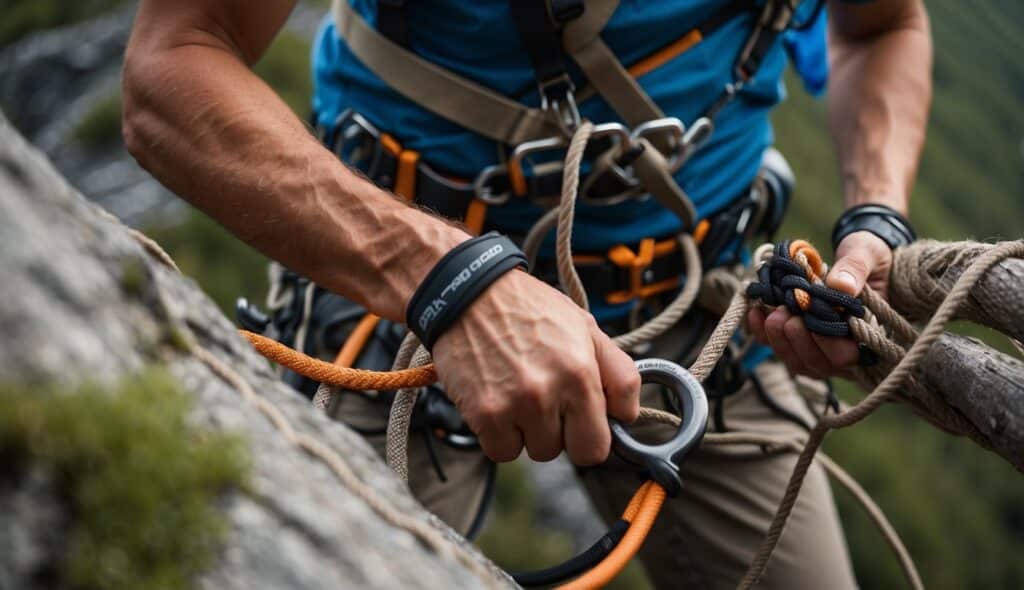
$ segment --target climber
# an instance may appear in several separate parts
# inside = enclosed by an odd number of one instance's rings
[[[636,488],[632,469],[609,455],[608,415],[629,422],[639,413],[640,382],[631,358],[609,339],[653,315],[681,285],[682,256],[673,236],[686,231],[699,238],[706,268],[742,262],[753,234],[771,232],[783,216],[785,168],[772,151],[768,113],[781,99],[785,33],[817,23],[822,0],[710,0],[619,4],[613,0],[538,0],[451,2],[336,0],[314,43],[314,135],[250,69],[267,48],[295,4],[294,0],[249,3],[212,0],[142,1],[126,54],[124,77],[124,136],[130,151],[156,178],[282,266],[274,267],[269,333],[307,352],[332,359],[358,325],[370,330],[356,365],[387,369],[407,323],[430,347],[446,393],[483,451],[442,444],[434,451],[445,475],[440,482],[419,444],[410,449],[410,484],[417,497],[459,531],[467,530],[484,493],[488,462],[514,460],[524,448],[532,459],[546,462],[566,450],[599,510],[610,518]],[[905,214],[924,135],[930,98],[931,41],[922,0],[829,1],[830,123],[843,182],[844,213],[835,231],[836,261],[827,283],[850,294],[868,282],[882,291],[892,248],[914,238]],[[735,585],[766,528],[794,458],[700,450],[684,466],[684,492],[670,503],[640,555],[657,587]],[[838,376],[859,359],[852,342],[812,335],[782,308],[769,314],[750,312],[750,332],[772,347],[741,347],[709,382],[717,429],[787,432],[814,418],[796,392],[791,375]],[[806,588],[856,586],[825,476],[814,467],[764,582],[769,587]],[[559,195],[564,145],[584,120],[600,124],[586,152],[573,243],[591,311],[581,309],[553,287],[552,250],[547,244],[528,275],[514,244]],[[710,312],[696,311],[651,344],[629,352],[687,362],[706,335]],[[390,395],[341,396],[330,413],[364,431],[379,448]],[[643,390],[643,405],[665,406],[657,391]]]

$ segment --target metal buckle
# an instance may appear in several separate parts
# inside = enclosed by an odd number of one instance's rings
[[[490,186],[491,180],[496,177],[509,174],[506,164],[497,164],[485,167],[476,177],[473,182],[473,188],[475,196],[477,199],[489,205],[495,206],[505,204],[509,199],[512,191],[506,191],[499,194],[494,194]]]
[[[541,100],[540,109],[549,114],[566,137],[570,137],[580,125],[581,119],[574,95],[575,87],[567,73],[555,78],[537,83]]]
[[[708,417],[708,401],[702,386],[690,372],[677,364],[667,360],[651,358],[635,362],[643,383],[656,383],[667,387],[676,397],[682,410],[681,424],[671,440],[658,444],[644,444],[633,438],[622,424],[614,419],[609,419],[615,452],[623,459],[643,468],[653,481],[662,486],[670,497],[678,494],[681,489],[680,464],[700,443],[706,430]]]
[[[668,146],[672,153],[668,156],[669,172],[676,173],[685,161],[685,150],[687,129],[681,120],[674,116],[647,121],[636,127],[631,134],[631,140],[636,141],[643,139],[650,141],[652,136],[668,132],[670,142]]]
[[[507,166],[507,171],[513,191],[521,196],[526,193],[526,185],[523,164],[524,160],[532,155],[548,151],[567,148],[570,140],[566,137],[553,136],[521,143],[515,147]],[[622,145],[627,145],[630,140],[630,130],[620,123],[613,122],[595,125],[590,138],[595,139],[611,136],[618,139],[612,149],[617,149]],[[626,174],[620,168],[617,173]]]
[[[383,147],[380,142],[381,132],[363,116],[350,107],[340,113],[333,123],[331,132],[332,144],[328,146],[334,154],[341,160],[358,168],[360,161],[367,160],[368,162],[363,171],[368,178],[375,178],[383,155]],[[355,146],[351,155],[347,158],[344,153],[348,147],[362,140],[363,144]],[[354,150],[368,147],[370,151],[369,155],[364,155]]]

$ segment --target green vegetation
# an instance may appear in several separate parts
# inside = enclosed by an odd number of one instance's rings
[[[312,91],[310,56],[310,43],[290,32],[282,31],[253,70],[275,89],[284,100],[301,119],[306,120],[310,109],[310,98]]]
[[[70,3],[65,0],[4,0],[0,5],[3,17],[0,21],[0,47],[15,41],[32,32],[58,27],[87,19],[125,4],[128,0],[78,0]]]
[[[237,297],[244,296],[255,302],[263,302],[267,287],[267,259],[230,234],[210,218],[191,208],[180,225],[149,228],[145,232],[160,244],[170,254],[184,274],[195,279],[207,293],[229,317],[234,317],[234,305]]]
[[[55,486],[73,517],[65,536],[69,547],[59,573],[64,586],[88,590],[177,589],[190,587],[191,578],[211,563],[227,529],[214,504],[225,490],[245,486],[247,462],[240,439],[199,430],[187,423],[189,399],[166,373],[151,371],[121,382],[113,391],[100,386],[87,386],[72,395],[55,389],[42,393],[38,387],[2,385],[0,391],[0,469],[8,480],[23,476],[28,469],[41,469],[55,479]]]
[[[120,92],[118,91],[95,104],[72,131],[72,137],[86,148],[100,148],[118,145],[121,140],[121,120],[122,104]]]

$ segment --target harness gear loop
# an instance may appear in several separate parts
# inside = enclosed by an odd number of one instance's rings
[[[652,265],[656,259],[674,252],[680,247],[678,241],[673,238],[657,242],[652,238],[647,238],[641,241],[635,253],[628,246],[620,244],[609,250],[607,258],[618,266],[629,269],[630,285],[628,290],[609,293],[606,297],[606,301],[611,304],[619,304],[638,299],[644,299],[670,290],[678,286],[680,281],[680,276],[654,281]]]

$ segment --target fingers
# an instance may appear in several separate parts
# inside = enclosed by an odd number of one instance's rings
[[[606,415],[605,399],[603,395],[578,396],[566,409],[564,416],[564,438],[566,451],[574,465],[587,466],[600,464],[607,459],[611,444],[611,435]]]
[[[510,428],[506,425],[500,425],[492,423],[475,429],[478,440],[485,455],[495,462],[507,462],[515,460],[520,454],[524,446],[524,439],[521,431],[516,428]]]
[[[791,372],[798,373],[803,373],[803,365],[789,341],[784,328],[787,321],[793,316],[783,308],[777,308],[768,315],[764,323],[764,328],[768,343],[772,348],[777,356],[787,365]]]
[[[772,311],[764,320],[762,324],[766,342],[791,372],[821,379],[833,376],[846,374],[847,369],[855,365],[859,355],[856,344],[849,339],[828,337],[812,333],[806,327],[801,318],[793,315],[782,307]],[[758,328],[751,326],[752,332]]]
[[[859,356],[858,346],[852,340],[844,338],[833,338],[811,333],[812,338],[827,358],[832,366],[839,369],[846,369],[854,366],[858,362]]]
[[[806,375],[821,379],[828,377],[828,373],[831,368],[831,363],[805,326],[802,319],[796,316],[792,316],[783,323],[783,332],[791,348],[799,359]]]
[[[870,279],[880,283],[884,291],[885,276],[891,264],[892,253],[887,244],[872,233],[862,231],[849,234],[839,245],[836,251],[836,261],[825,280],[827,286],[851,295],[859,295]]]
[[[592,328],[597,363],[604,392],[607,414],[629,424],[639,416],[639,398],[641,383],[641,378],[634,362],[627,354],[620,349],[594,324]]]
[[[551,381],[524,375],[516,405],[515,420],[523,434],[524,442],[528,455],[532,460],[542,462],[553,460],[561,453],[563,446],[563,435],[562,420],[556,400],[552,393]]]
[[[767,336],[765,332],[765,321],[767,317],[766,311],[761,307],[756,305],[751,307],[747,319],[747,328],[757,341],[763,344],[769,344]]]

